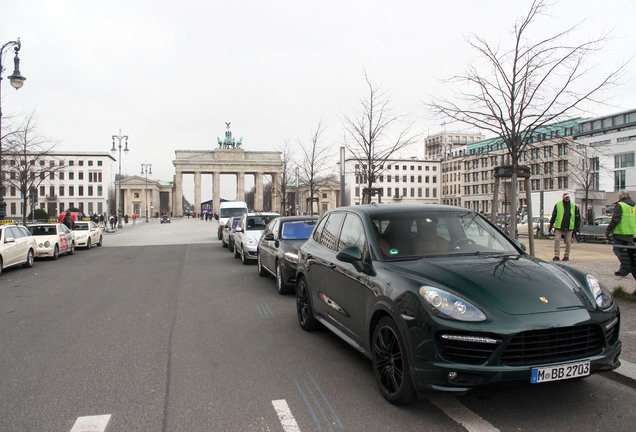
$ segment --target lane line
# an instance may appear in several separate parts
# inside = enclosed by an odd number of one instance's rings
[[[262,318],[264,318],[263,311],[262,313],[261,308],[259,304],[256,304],[257,310],[261,317]]]
[[[300,432],[300,429],[296,421],[291,412],[291,411],[285,399],[271,401],[272,404],[279,418],[281,424],[285,432]]]
[[[324,394],[318,384],[314,378],[310,373],[309,376],[314,385],[322,398],[331,412],[341,429],[345,429],[344,428],[339,418]]]
[[[316,397],[314,393],[307,382],[303,379],[304,386],[305,384],[306,389],[320,412],[329,429],[329,430],[333,431],[333,427],[322,407],[320,403]]]
[[[78,417],[75,423],[70,432],[104,432],[109,421],[112,415],[98,415],[96,416],[86,416]]]
[[[314,412],[314,411],[308,399],[303,391],[301,386],[297,380],[296,379],[294,380],[298,390],[301,395],[315,422],[318,430],[322,430],[322,428],[319,420]]]
[[[460,424],[470,432],[499,432],[499,429],[495,427],[460,403],[455,397],[448,395],[432,395],[427,399],[434,405],[444,412],[449,417]]]

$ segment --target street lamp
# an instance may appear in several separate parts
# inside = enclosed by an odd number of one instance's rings
[[[4,69],[2,62],[5,50],[13,46],[15,51],[14,64],[14,70],[13,74],[7,77],[10,81],[11,85],[17,90],[21,88],[26,78],[21,75],[19,69],[19,64],[20,60],[18,56],[18,53],[21,47],[21,43],[18,37],[18,40],[8,42],[1,47],[0,52],[0,85],[2,78],[2,73]],[[2,112],[0,106],[0,219],[4,219],[6,216],[6,204],[4,200],[4,183],[3,162],[2,158],[3,154],[2,148],[1,129],[1,122]],[[0,86],[0,102],[1,100],[1,84]]]
[[[119,159],[118,157],[119,164],[119,172],[118,177],[119,183],[118,187],[119,191],[118,220],[117,225],[118,228],[122,228],[123,202],[123,196],[121,188],[121,160],[122,144],[122,140],[124,140],[125,147],[124,148],[124,154],[129,152],[127,141],[128,137],[127,135],[121,135],[121,128],[119,131],[119,135],[112,135],[113,145],[111,149],[111,153],[115,154],[116,149],[115,144],[115,138],[118,142]]]
[[[145,173],[145,197],[146,213],[146,217],[145,219],[146,223],[149,221],[148,216],[148,195],[147,191],[148,179],[148,174],[152,174],[151,168],[153,164],[146,163],[142,163],[141,166],[141,174],[144,175]]]

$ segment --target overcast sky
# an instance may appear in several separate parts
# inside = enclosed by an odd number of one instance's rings
[[[513,22],[528,10],[530,0],[448,0],[441,2],[418,0],[259,1],[165,0],[25,0],[4,4],[0,16],[0,44],[21,37],[21,73],[28,79],[17,93],[5,79],[2,85],[2,108],[4,116],[37,113],[40,133],[59,142],[57,150],[80,151],[109,151],[119,130],[129,136],[130,152],[122,158],[122,173],[139,175],[141,162],[152,163],[153,179],[172,181],[174,150],[209,150],[217,147],[217,136],[222,138],[228,121],[236,138],[242,137],[245,150],[276,150],[287,140],[296,145],[300,139],[306,143],[321,118],[325,124],[324,144],[333,146],[335,155],[343,137],[342,116],[353,112],[366,92],[364,73],[391,95],[393,112],[411,115],[423,137],[440,132],[440,120],[432,117],[423,104],[447,91],[441,80],[463,71],[475,55],[464,39],[472,32],[494,43],[509,41]],[[603,53],[595,58],[600,73],[629,62],[623,84],[608,94],[612,105],[587,108],[597,115],[636,108],[636,29],[636,1],[618,0],[603,3],[589,0],[562,0],[551,9],[551,17],[541,18],[535,28],[547,32],[581,22],[575,40],[579,42],[611,30],[613,38]],[[4,59],[5,77],[13,71],[11,52]],[[423,142],[410,152],[415,156],[423,156]],[[460,124],[446,126],[448,130],[468,130]],[[192,187],[184,184],[187,199],[192,200]]]

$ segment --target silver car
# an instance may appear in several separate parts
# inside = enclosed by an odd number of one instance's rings
[[[242,216],[235,230],[233,238],[234,250],[234,256],[241,259],[242,263],[246,264],[257,259],[257,248],[259,240],[267,225],[270,221],[281,216],[277,213],[247,213]]]

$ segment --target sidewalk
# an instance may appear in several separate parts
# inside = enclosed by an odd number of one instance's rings
[[[618,287],[622,287],[625,292],[630,293],[636,289],[636,282],[631,275],[625,277],[615,276],[614,273],[619,267],[618,259],[613,253],[611,244],[581,243],[574,242],[571,248],[570,261],[561,264],[567,265],[584,271],[595,277],[609,289],[613,290]],[[627,300],[617,299],[621,312],[621,326],[620,335],[622,343],[621,366],[614,371],[605,374],[613,379],[632,385],[636,385],[636,302]],[[535,240],[535,256],[546,261],[551,261],[554,255],[554,240]],[[519,240],[525,244],[529,253],[529,245],[527,236],[520,236]],[[564,245],[562,241],[560,257],[563,257]]]

